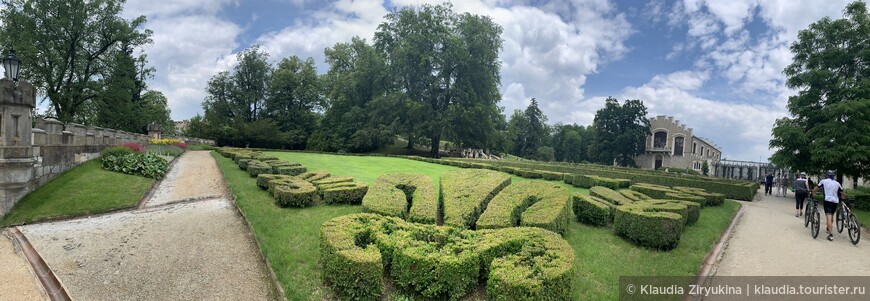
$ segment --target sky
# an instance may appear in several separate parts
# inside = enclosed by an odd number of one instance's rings
[[[607,97],[643,100],[650,117],[667,114],[694,129],[694,134],[711,140],[722,148],[723,158],[753,161],[766,160],[772,152],[768,147],[774,120],[790,115],[785,107],[789,96],[797,93],[785,86],[782,70],[791,62],[790,44],[796,39],[798,31],[823,17],[841,18],[846,1],[794,0],[698,0],[669,1],[593,0],[554,1],[517,0],[467,0],[452,2],[455,11],[489,16],[503,28],[503,47],[500,52],[502,105],[508,117],[513,110],[525,108],[534,96],[552,125],[558,122],[589,125]],[[205,87],[209,77],[235,66],[237,53],[256,44],[269,53],[272,64],[288,56],[313,57],[321,74],[327,71],[323,50],[358,35],[370,42],[378,25],[384,21],[383,16],[393,9],[426,3],[440,4],[445,1],[401,0],[348,0],[326,1],[296,0],[127,0],[124,12],[126,19],[145,14],[148,20],[145,27],[153,31],[153,43],[143,49],[157,72],[149,82],[150,88],[161,91],[168,97],[173,120],[187,119],[202,112],[201,103],[206,96]]]

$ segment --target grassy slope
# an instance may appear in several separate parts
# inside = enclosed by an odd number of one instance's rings
[[[58,217],[83,215],[100,213],[116,209],[135,206],[148,190],[155,180],[148,178],[103,170],[100,165],[99,160],[91,160],[59,176],[48,183],[25,196],[0,223],[3,226],[41,220]]]
[[[858,218],[860,224],[863,228],[870,229],[870,211],[854,210],[854,212]]]
[[[613,234],[612,229],[590,227],[576,222],[572,223],[565,238],[574,247],[576,275],[574,286],[574,299],[617,299],[618,275],[695,275],[703,258],[726,226],[738,207],[736,202],[728,201],[724,207],[703,209],[700,223],[690,227],[684,232],[680,246],[671,252],[662,252],[638,248]],[[323,222],[331,218],[361,211],[359,206],[319,206],[301,209],[284,209],[274,206],[272,198],[255,185],[255,181],[237,167],[232,161],[215,154],[217,159],[227,178],[231,188],[238,198],[237,203],[245,213],[289,300],[322,299],[329,296],[328,289],[320,282],[319,253],[319,228]],[[274,152],[279,158],[301,163],[311,170],[326,170],[336,175],[353,177],[358,181],[372,183],[379,175],[390,172],[413,172],[428,175],[437,183],[439,174],[454,167],[396,158],[340,156],[304,153]],[[562,184],[572,191],[589,193],[585,190]],[[513,177],[513,182],[528,181],[523,178]]]

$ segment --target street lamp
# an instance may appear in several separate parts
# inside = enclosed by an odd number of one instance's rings
[[[10,78],[17,83],[19,76],[21,60],[17,59],[15,53],[14,48],[11,48],[8,52],[6,56],[2,60],[2,64],[5,70],[5,77]]]

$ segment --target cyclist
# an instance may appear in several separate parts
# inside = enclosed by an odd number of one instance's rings
[[[824,210],[826,217],[828,238],[829,242],[833,240],[832,227],[833,219],[833,215],[836,210],[840,198],[845,199],[845,195],[841,184],[834,179],[834,172],[829,170],[827,173],[827,178],[820,181],[817,187],[813,191],[813,195],[821,188],[824,193]]]
[[[809,191],[809,185],[806,177],[807,177],[805,172],[801,172],[797,178],[794,183],[795,187],[794,187],[796,203],[796,211],[797,209],[796,217],[800,217],[803,211],[804,201],[808,195]]]

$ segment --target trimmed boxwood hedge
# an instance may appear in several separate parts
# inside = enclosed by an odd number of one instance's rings
[[[703,189],[691,187],[683,187],[677,186],[672,188],[673,190],[698,196],[703,197],[705,200],[704,206],[719,206],[724,203],[725,198],[724,194],[718,193],[713,193],[707,192]]]
[[[604,226],[611,222],[613,217],[613,209],[614,205],[597,197],[578,193],[574,193],[573,196],[573,204],[575,213],[578,221],[588,224],[598,226]]]
[[[246,170],[251,177],[255,177],[260,174],[271,173],[272,167],[268,164],[264,162],[257,160],[250,160],[247,164]]]
[[[297,177],[310,182],[321,180],[330,177],[330,173],[323,171],[310,171],[297,175]]]
[[[481,169],[460,169],[462,170],[449,171],[442,174],[440,184],[441,197],[443,201],[443,224],[469,229],[474,226],[479,216],[485,209],[492,198],[511,183],[511,177],[507,174],[496,171]]]
[[[287,177],[285,178],[277,178],[270,181],[269,189],[272,193],[278,205],[285,207],[304,207],[312,205],[318,196],[317,189],[315,186],[308,182],[298,178],[292,177]]]
[[[486,209],[476,222],[476,229],[493,229],[520,226],[528,226],[539,227],[559,233],[564,233],[572,215],[567,190],[560,186],[544,182],[527,181],[510,185],[497,194],[489,203]]]
[[[676,192],[671,189],[667,187],[658,185],[646,184],[640,183],[642,184],[635,184],[630,187],[630,189],[641,193],[655,199],[665,199],[667,198],[666,194],[669,193]]]
[[[665,194],[666,199],[680,200],[694,202],[704,207],[706,203],[706,199],[700,196],[695,195],[687,193],[679,192],[670,192]]]
[[[321,228],[321,261],[323,277],[334,289],[339,299],[366,300],[379,300],[383,293],[383,276],[390,275],[396,286],[403,290],[415,292],[426,298],[455,300],[472,291],[481,279],[487,279],[487,300],[569,300],[574,272],[573,268],[574,254],[569,244],[557,234],[543,229],[526,227],[473,231],[449,227],[409,223],[398,218],[363,213],[341,216],[325,222]]]
[[[342,183],[324,184],[318,187],[320,192],[321,198],[326,204],[352,204],[356,205],[361,204],[361,202],[368,190],[368,184],[360,182],[340,182]]]
[[[683,228],[686,222],[687,206],[676,202],[656,202],[646,201],[623,206],[615,206],[614,217],[614,227],[616,234],[625,238],[639,245],[657,249],[668,250],[673,249],[678,245]]]
[[[623,189],[618,191],[621,194],[625,197],[635,202],[652,199],[652,198],[644,194],[633,190],[627,189]]]
[[[439,202],[436,196],[433,180],[429,177],[421,174],[403,173],[393,173],[379,176],[362,201],[363,212],[370,212],[399,217],[415,222],[434,224],[438,222]]]
[[[615,205],[627,205],[633,203],[632,200],[624,196],[620,193],[611,189],[605,187],[599,186],[595,186],[589,189],[589,194],[596,197],[600,198]]]
[[[626,179],[616,179],[604,177],[595,176],[591,175],[573,175],[572,183],[571,184],[577,187],[586,188],[590,188],[594,186],[600,186],[609,188],[613,190],[617,190],[623,188],[627,188],[631,185],[631,181]]]
[[[344,183],[353,182],[353,178],[351,177],[341,177],[331,176],[326,178],[317,180],[309,181],[311,183],[319,188],[323,185],[339,183]]]

